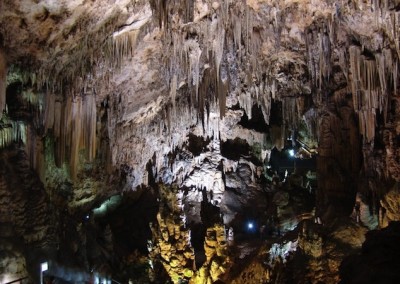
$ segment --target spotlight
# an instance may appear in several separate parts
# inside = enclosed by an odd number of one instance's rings
[[[290,149],[288,152],[290,157],[294,157],[295,156],[295,152],[294,149]]]
[[[254,228],[254,224],[251,222],[249,222],[248,225],[248,229],[251,230]]]

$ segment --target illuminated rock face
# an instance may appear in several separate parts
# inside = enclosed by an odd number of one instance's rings
[[[381,204],[382,208],[380,214],[381,218],[382,216],[381,225],[382,227],[386,227],[391,221],[400,221],[400,216],[399,214],[400,210],[399,205],[400,195],[397,186],[391,190],[385,195],[381,201]]]
[[[334,283],[338,281],[338,266],[343,257],[353,250],[345,251],[338,245],[341,241],[356,251],[361,246],[364,229],[348,220],[357,218],[371,229],[400,219],[397,184],[400,178],[399,155],[399,67],[400,45],[398,38],[400,15],[398,1],[361,1],[227,0],[165,1],[155,0],[45,1],[23,0],[0,2],[0,212],[0,230],[6,256],[0,263],[0,274],[23,276],[47,256],[64,266],[83,269],[81,276],[92,269],[127,281],[140,274],[141,279],[179,282],[210,283],[217,281],[252,283],[264,278],[276,283],[288,281]],[[223,240],[229,227],[235,231],[235,241],[230,248]],[[261,237],[274,244],[262,246],[248,240]],[[143,218],[129,220],[129,214],[143,214]],[[20,250],[21,245],[33,248],[31,254]],[[254,231],[248,231],[244,225],[254,221]],[[314,159],[318,165],[307,165],[306,161]],[[355,201],[362,203],[360,209],[354,209]],[[346,232],[354,232],[357,237],[352,239]],[[315,219],[317,225],[306,225]],[[68,256],[61,261],[59,253]],[[255,264],[253,269],[244,262]]]
[[[152,262],[160,261],[168,274],[173,282],[174,283],[180,283],[180,281],[189,280],[193,275],[193,270],[195,266],[194,261],[194,252],[190,242],[191,234],[190,230],[186,227],[182,207],[179,205],[182,201],[176,198],[176,188],[161,187],[161,200],[159,213],[157,215],[157,222],[152,229],[154,233],[151,247],[150,248],[150,254]],[[157,279],[157,275],[154,275],[155,280]]]

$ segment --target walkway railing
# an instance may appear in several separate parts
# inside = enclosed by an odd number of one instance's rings
[[[23,277],[18,279],[17,279],[10,282],[6,282],[5,284],[17,283],[21,283],[22,280],[25,280],[29,278],[27,277]]]

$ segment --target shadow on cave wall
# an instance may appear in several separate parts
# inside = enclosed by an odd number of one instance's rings
[[[354,284],[358,283],[369,284],[375,283],[384,284],[391,284],[400,283],[400,264],[399,260],[400,256],[400,249],[399,245],[400,235],[400,222],[391,222],[388,227],[380,230],[369,231],[366,235],[366,239],[362,246],[362,251],[358,254],[349,256],[343,260],[340,269],[340,284]]]

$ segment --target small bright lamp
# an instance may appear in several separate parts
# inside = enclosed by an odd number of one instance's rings
[[[43,284],[43,272],[48,270],[48,262],[43,262],[45,263],[41,263],[41,267],[40,278],[40,283]]]

